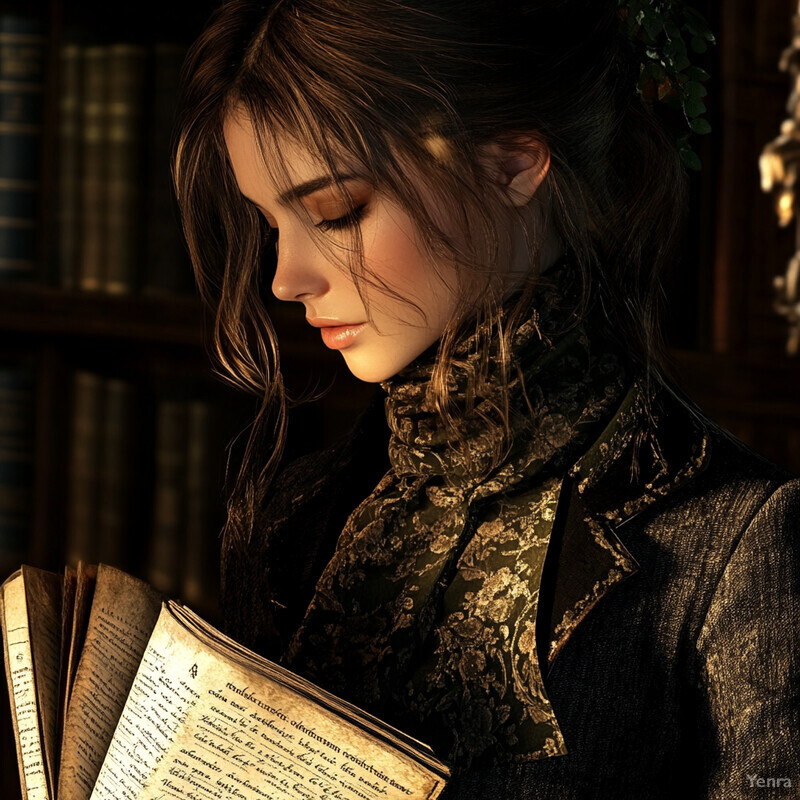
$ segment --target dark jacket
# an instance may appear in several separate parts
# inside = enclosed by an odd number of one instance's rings
[[[545,566],[536,626],[540,663],[547,664],[545,686],[565,740],[567,755],[524,763],[473,770],[453,777],[443,797],[448,800],[636,798],[779,798],[800,796],[800,480],[774,465],[692,410],[689,402],[664,389],[658,396],[655,440],[632,437],[620,458],[583,465],[562,496]],[[263,518],[261,547],[255,549],[247,569],[268,579],[250,603],[232,588],[245,567],[231,562],[224,601],[232,632],[268,656],[277,657],[303,614],[318,576],[328,561],[348,512],[370,491],[387,465],[385,423],[378,405],[369,410],[353,435],[336,447],[293,463],[284,473]]]

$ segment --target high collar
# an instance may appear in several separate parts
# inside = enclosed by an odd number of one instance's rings
[[[540,664],[550,666],[579,625],[606,594],[640,570],[635,540],[629,540],[626,548],[616,531],[637,516],[686,485],[706,468],[710,457],[711,439],[702,414],[681,391],[664,379],[655,376],[649,381],[641,374],[632,380],[617,409],[586,451],[566,471],[560,515],[559,535],[553,538],[545,572],[552,579],[550,608],[543,610],[540,617],[545,625],[546,652],[541,654]]]
[[[564,258],[545,273],[531,300],[531,316],[511,336],[506,351],[499,334],[499,323],[486,322],[459,342],[453,353],[447,377],[447,406],[451,424],[447,424],[435,404],[431,389],[438,355],[433,349],[381,386],[386,390],[386,416],[391,435],[388,455],[396,476],[442,476],[451,484],[457,483],[468,493],[477,488],[479,496],[506,488],[543,469],[564,472],[595,437],[625,392],[626,356],[603,334],[598,311],[579,321],[574,312],[579,303],[580,277],[576,265]]]
[[[349,517],[286,654],[287,666],[375,713],[409,725],[414,736],[423,722],[440,751],[464,766],[479,758],[544,758],[563,752],[561,734],[543,688],[534,646],[540,580],[565,473],[598,437],[616,411],[625,391],[625,358],[619,347],[605,336],[594,314],[569,326],[565,312],[574,309],[575,269],[567,265],[540,288],[531,319],[514,335],[506,367],[512,379],[504,382],[501,364],[481,357],[481,347],[459,347],[449,398],[458,410],[457,442],[465,448],[451,447],[450,431],[426,396],[433,364],[418,362],[410,374],[389,383],[387,406],[392,437],[388,450],[392,468]],[[484,735],[468,722],[478,705],[492,718],[491,733]],[[353,671],[359,671],[359,685],[351,685]],[[483,366],[486,375],[470,383]],[[489,345],[497,337],[488,329]],[[471,634],[464,638],[465,619]]]
[[[649,381],[640,376],[634,382],[613,418],[591,447],[571,468],[570,474],[576,481],[576,487],[590,513],[604,518],[618,527],[658,499],[676,490],[700,471],[707,462],[709,436],[702,412],[667,381],[654,377]]]
[[[676,491],[704,469],[709,460],[710,440],[702,415],[681,392],[657,376],[648,381],[643,374],[633,375],[605,426],[595,430],[587,450],[564,465],[563,501],[559,507],[559,534],[551,543],[546,572],[553,582],[551,607],[539,617],[545,621],[546,651],[539,660],[551,664],[581,622],[604,595],[638,571],[635,541],[625,548],[615,531],[662,498]],[[454,451],[447,447],[447,436],[435,422],[426,389],[434,365],[431,352],[382,386],[387,391],[386,412],[391,433],[390,458],[394,471],[442,473],[453,468]],[[512,349],[515,358],[523,357],[526,382],[545,369],[571,341],[569,333],[553,346],[551,340],[567,318],[565,309],[575,302],[575,281],[568,262],[562,261],[553,268],[549,284],[544,284],[534,306],[542,311],[520,328]],[[462,405],[478,349],[475,337],[466,340],[459,349],[460,366],[451,382],[452,399]],[[486,481],[481,488],[484,492],[508,487],[525,474],[525,463],[520,464],[518,452],[505,462],[512,473],[499,481]],[[490,405],[490,395],[496,386],[496,377],[490,373],[483,396],[478,397],[475,406]],[[521,394],[517,382],[510,384],[511,409],[519,411]],[[522,415],[512,414],[512,428],[519,425]],[[492,436],[478,431],[472,436]]]

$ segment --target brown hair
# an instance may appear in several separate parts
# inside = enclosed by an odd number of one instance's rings
[[[530,312],[531,279],[510,313],[502,314],[492,279],[508,262],[511,244],[507,207],[479,165],[480,146],[530,135],[550,150],[550,170],[534,198],[547,224],[582,271],[584,290],[578,317],[593,303],[601,303],[608,330],[647,374],[661,369],[663,352],[657,317],[660,272],[672,260],[686,202],[686,176],[674,144],[635,89],[639,66],[619,23],[617,0],[279,0],[271,3],[231,0],[220,7],[189,54],[173,171],[185,230],[201,296],[215,310],[214,355],[219,373],[231,383],[263,398],[230,499],[225,538],[228,548],[245,546],[280,455],[285,433],[285,397],[274,333],[262,299],[263,257],[274,243],[261,217],[239,192],[226,152],[222,125],[234,109],[249,116],[277,185],[288,180],[277,153],[277,136],[292,136],[336,177],[343,157],[354,161],[377,190],[385,192],[408,212],[431,256],[455,260],[465,274],[484,276],[487,290],[478,309],[466,297],[441,338],[430,394],[445,422],[457,432],[458,420],[448,405],[447,380],[455,344],[476,318],[500,330],[506,367],[508,340]],[[463,247],[438,225],[408,174],[422,175],[439,208],[451,209],[466,239]],[[361,261],[358,225],[343,261],[320,233],[320,244],[350,269],[360,289],[382,283]],[[541,231],[528,229],[534,274],[538,271]],[[507,427],[502,399],[494,423]]]

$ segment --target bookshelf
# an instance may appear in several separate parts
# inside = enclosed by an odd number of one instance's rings
[[[246,428],[257,407],[256,398],[242,396],[213,374],[208,350],[213,321],[197,297],[171,194],[168,157],[179,71],[187,45],[195,38],[215,3],[182,1],[165,8],[152,0],[112,11],[106,3],[41,0],[22,6],[0,3],[0,18],[28,26],[19,46],[28,60],[23,74],[39,86],[36,132],[25,140],[35,201],[24,224],[35,231],[25,274],[4,267],[0,248],[0,362],[13,389],[5,407],[19,416],[25,407],[29,450],[23,453],[30,485],[14,497],[26,501],[25,519],[9,544],[0,532],[0,568],[4,577],[20,560],[58,570],[65,558],[81,556],[70,519],[96,520],[96,516],[72,507],[81,490],[100,507],[100,517],[115,516],[104,504],[111,494],[137,510],[119,534],[139,540],[118,565],[143,577],[166,572],[147,558],[157,521],[158,463],[166,460],[157,439],[175,445],[174,425],[185,425],[188,407],[208,428],[204,447],[194,447],[208,459],[205,479],[213,497],[203,541],[214,542],[224,518],[222,488],[227,444]],[[286,382],[302,391],[312,374],[322,386],[333,380],[347,384],[347,404],[337,406],[334,399],[295,411],[289,454],[307,451],[342,432],[373,391],[346,376],[335,353],[324,353],[300,314],[275,303],[274,316],[289,369]],[[93,458],[111,473],[93,476],[81,460]],[[80,537],[88,557],[103,550]],[[216,584],[216,570],[210,560],[206,584]],[[164,577],[164,589],[180,592],[180,586]],[[76,484],[75,471],[85,473],[83,490]],[[200,609],[214,617],[212,598]],[[113,446],[128,453],[114,456]]]
[[[208,349],[213,322],[197,296],[169,188],[168,151],[178,71],[186,46],[196,37],[215,3],[211,0],[118,5],[92,1],[28,0],[17,4],[0,2],[0,73],[13,59],[28,64],[22,74],[37,85],[35,106],[25,107],[28,139],[21,139],[26,184],[9,184],[9,128],[0,128],[0,199],[26,215],[9,234],[0,221],[0,581],[23,562],[58,571],[78,558],[114,564],[185,600],[207,618],[217,622],[218,538],[225,514],[223,489],[228,457],[235,468],[258,400],[233,390],[212,372]],[[312,374],[324,385],[335,379],[348,390],[293,412],[287,457],[309,450],[341,434],[373,392],[344,374],[335,353],[320,353],[319,343],[296,310],[275,307],[275,319],[288,367],[287,381],[301,391]],[[0,694],[0,781],[0,797],[20,797],[6,692]],[[4,20],[24,19],[30,38],[14,40],[2,36]],[[3,261],[11,244],[23,250],[25,270]]]
[[[9,285],[3,287],[0,296],[0,335],[6,337],[17,336],[52,337],[56,336],[109,338],[137,342],[150,342],[199,348],[203,345],[204,312],[197,298],[177,296],[153,298],[103,295],[41,285]]]

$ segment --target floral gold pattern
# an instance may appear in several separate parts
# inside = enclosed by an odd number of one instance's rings
[[[553,280],[540,286],[532,319],[518,330],[512,349],[516,378],[511,382],[512,436],[507,459],[488,473],[475,478],[428,403],[426,391],[433,361],[419,361],[385,384],[391,469],[348,519],[333,556],[319,580],[305,616],[288,647],[285,660],[292,669],[430,742],[440,755],[463,768],[477,760],[496,759],[534,760],[564,754],[567,749],[544,687],[536,649],[536,616],[541,576],[565,474],[606,427],[625,394],[624,358],[607,339],[590,334],[587,321],[564,332],[564,300],[574,292],[577,271],[566,260],[554,268]],[[499,385],[495,377],[476,403],[476,414],[468,419],[471,463],[490,465],[497,433],[481,424],[482,404],[492,402]],[[458,354],[467,367],[455,377],[453,400],[463,403],[474,346],[467,340]]]

